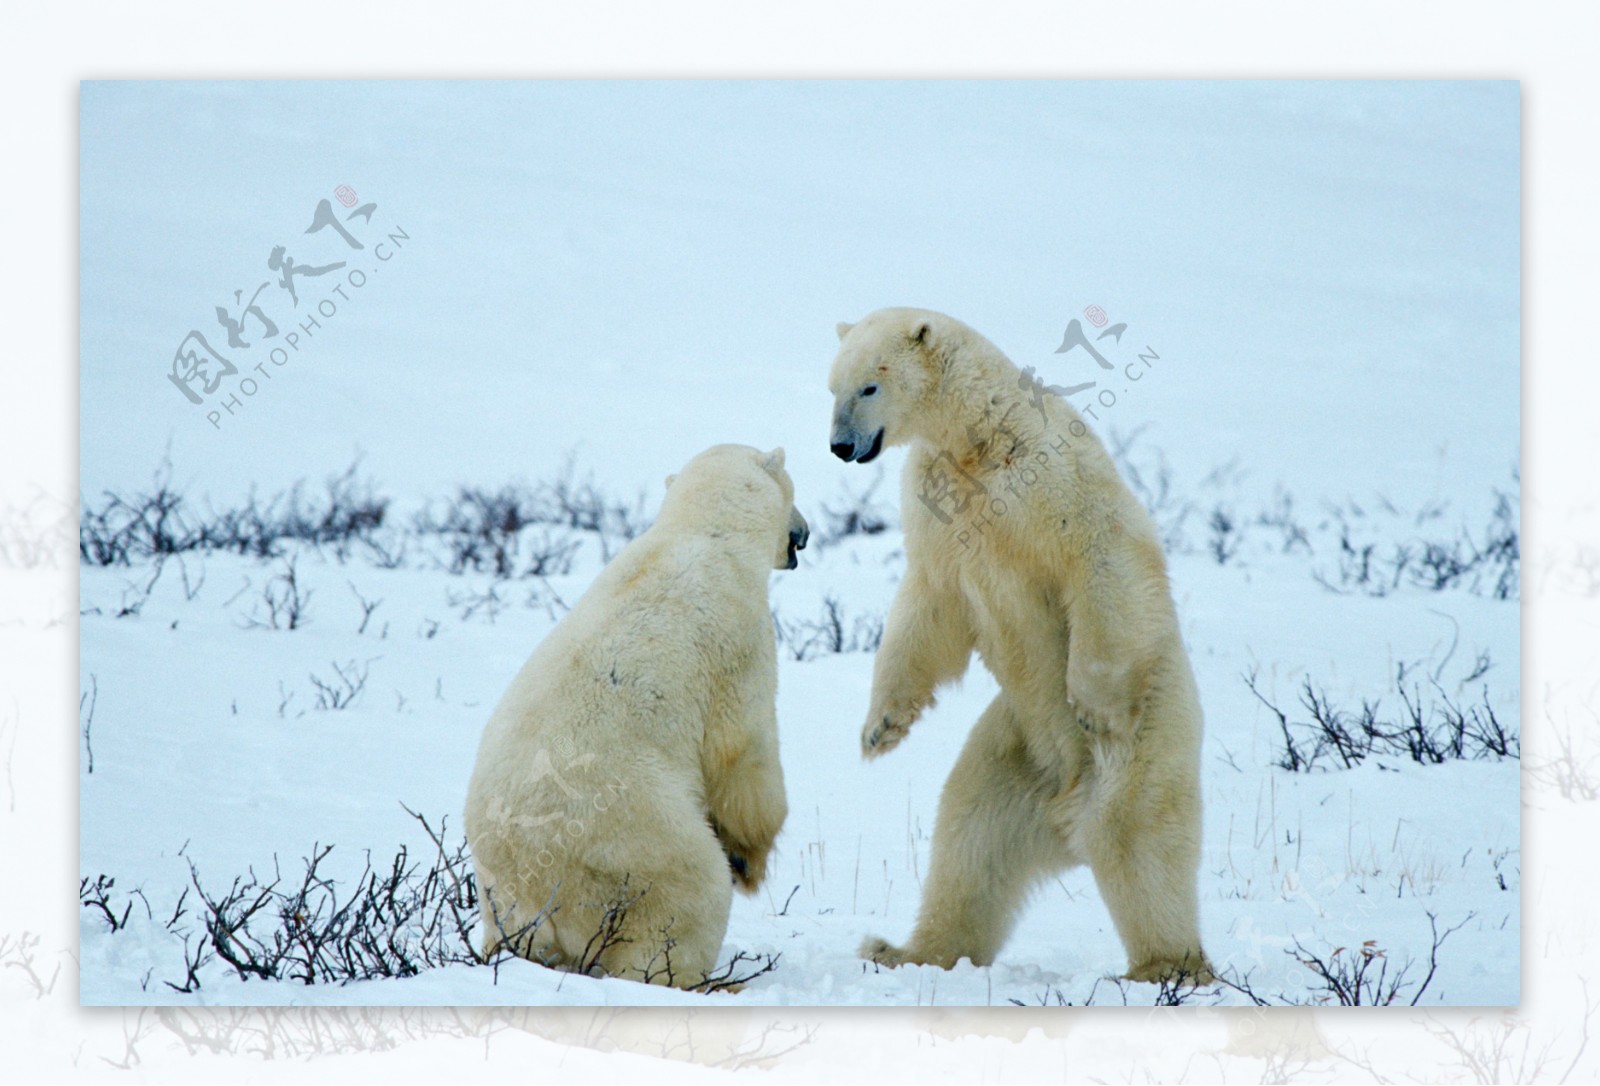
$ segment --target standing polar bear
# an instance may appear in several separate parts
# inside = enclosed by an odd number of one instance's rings
[[[485,959],[502,946],[545,965],[693,988],[713,969],[729,919],[732,882],[752,893],[764,878],[768,853],[788,813],[775,718],[776,654],[767,583],[770,569],[793,569],[809,530],[795,507],[782,451],[721,444],[699,455],[671,478],[657,520],[611,561],[518,673],[485,729],[467,796],[465,823],[483,902]]]
[[[1155,528],[1077,412],[967,325],[937,312],[896,307],[838,327],[841,345],[828,382],[835,399],[831,450],[845,461],[868,462],[885,447],[910,444],[901,502],[907,564],[875,662],[870,708],[862,736],[863,756],[873,759],[898,745],[944,684],[961,677],[976,649],[1002,689],[975,725],[940,797],[929,873],[915,930],[905,947],[868,939],[861,954],[881,963],[990,964],[1003,944],[1027,891],[1046,875],[1087,862],[1127,949],[1130,980],[1213,978],[1198,932],[1197,891],[1201,820],[1199,769],[1202,715]]]

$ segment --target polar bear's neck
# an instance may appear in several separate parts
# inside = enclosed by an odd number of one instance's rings
[[[937,422],[920,436],[939,453],[948,453],[958,462],[992,463],[1027,449],[1039,450],[1057,433],[1070,427],[1075,434],[1083,422],[1074,408],[1063,398],[1048,391],[1037,378],[1026,375],[1000,351],[987,343],[947,367],[938,390],[938,407],[928,415]],[[1057,452],[1075,459],[1072,449],[1065,445]]]

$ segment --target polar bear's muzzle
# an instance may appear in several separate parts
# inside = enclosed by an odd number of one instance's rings
[[[785,568],[792,570],[798,567],[797,551],[804,549],[809,539],[809,528],[803,517],[796,511],[793,515],[788,538],[787,560]],[[793,524],[798,520],[798,525]]]
[[[882,449],[884,434],[883,428],[879,428],[863,450],[858,436],[853,434],[841,435],[836,431],[830,450],[844,462],[868,463],[877,457]]]

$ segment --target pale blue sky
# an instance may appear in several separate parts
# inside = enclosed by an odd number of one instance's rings
[[[1106,425],[1149,425],[1148,438],[1197,474],[1237,455],[1264,487],[1279,479],[1311,494],[1480,495],[1507,477],[1518,448],[1519,89],[1515,83],[1030,82],[596,83],[84,83],[82,90],[82,478],[85,492],[142,482],[169,444],[180,481],[220,495],[328,474],[359,450],[389,491],[419,497],[451,484],[547,474],[571,447],[607,481],[648,489],[699,448],[721,440],[785,446],[802,496],[830,494],[840,473],[825,447],[834,323],[885,305],[924,305],[960,316],[1053,384],[1083,381],[1082,360],[1052,354],[1067,321],[1093,302],[1130,327],[1126,342],[1155,348],[1163,367],[1122,396]],[[369,237],[399,225],[411,238],[281,371],[216,432],[166,378],[174,348],[191,327],[222,341],[212,310],[269,278],[267,253],[281,243],[301,260],[338,259],[337,238],[302,235],[315,205],[343,183],[378,205]]]

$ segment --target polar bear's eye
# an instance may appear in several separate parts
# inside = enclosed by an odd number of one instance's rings
[[[864,397],[873,395],[878,391],[878,387],[875,383],[862,388],[860,395]]]

